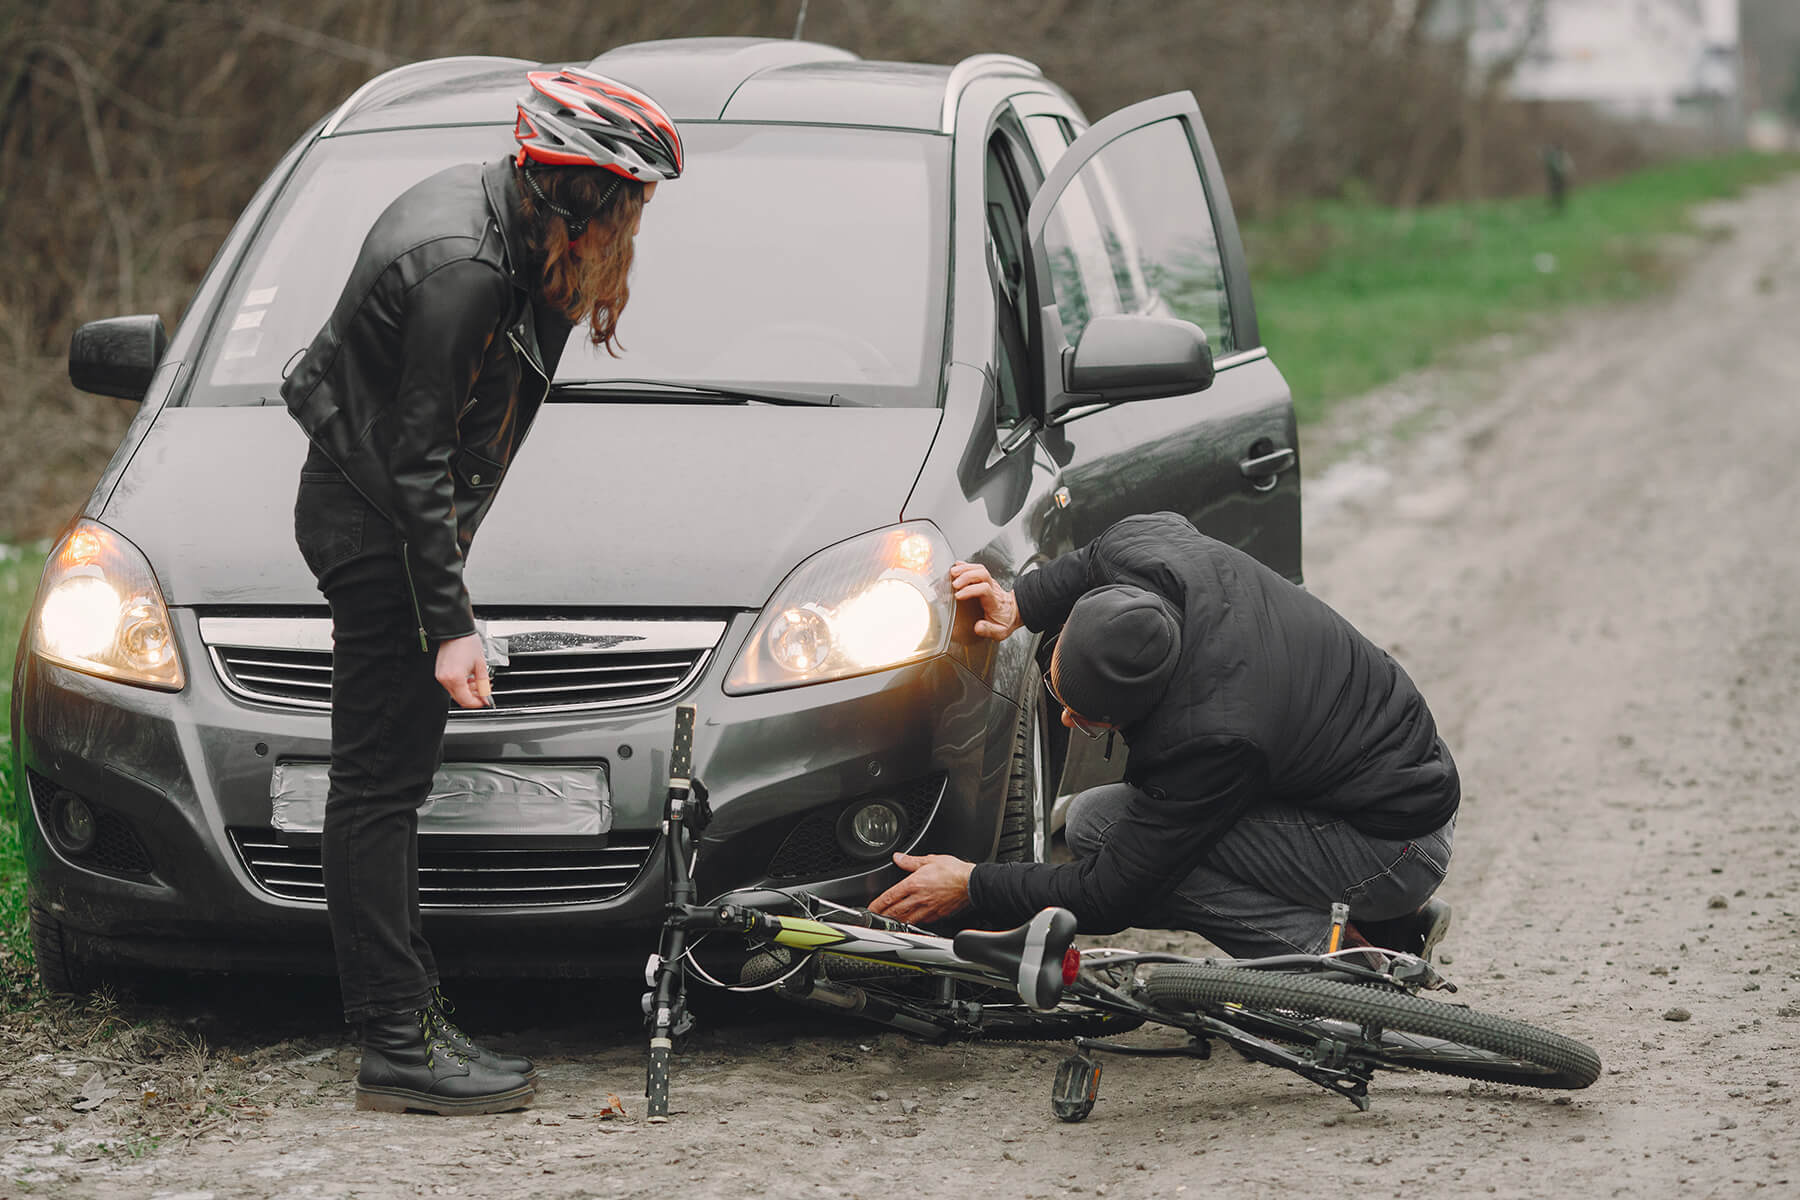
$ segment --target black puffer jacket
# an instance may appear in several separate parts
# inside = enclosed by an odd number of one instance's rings
[[[572,323],[537,300],[538,274],[527,254],[523,216],[510,160],[453,167],[418,183],[395,200],[373,224],[332,315],[281,387],[285,402],[314,444],[398,530],[418,617],[422,645],[467,635],[475,630],[462,567],[472,539],[547,391]]]
[[[1126,780],[1137,788],[1125,820],[1113,826],[1099,855],[1064,865],[982,864],[971,877],[971,899],[984,915],[1019,921],[1048,904],[1074,911],[1086,932],[1123,929],[1203,860],[1213,844],[1253,805],[1275,803],[1342,815],[1349,824],[1373,837],[1402,840],[1435,831],[1454,815],[1461,795],[1455,766],[1416,687],[1400,667],[1327,605],[1240,551],[1201,534],[1177,514],[1160,513],[1123,520],[1091,543],[1018,580],[1015,594],[1024,624],[1039,632],[1061,626],[1079,597],[1093,588],[1124,582],[1158,593],[1182,613],[1182,643],[1177,671],[1163,699],[1146,718],[1120,731],[1130,748]]]

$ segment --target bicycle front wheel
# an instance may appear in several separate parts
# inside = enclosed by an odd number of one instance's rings
[[[1584,1089],[1597,1079],[1602,1064],[1594,1051],[1578,1041],[1514,1020],[1410,994],[1298,974],[1183,963],[1159,966],[1147,973],[1146,992],[1152,1005],[1172,1013],[1203,1013],[1269,1038],[1305,1046],[1328,1040],[1346,1044],[1352,1055],[1376,1065],[1412,1069],[1507,1084],[1557,1089]]]

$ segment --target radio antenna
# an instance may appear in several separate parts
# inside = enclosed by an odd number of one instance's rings
[[[802,37],[803,29],[807,14],[808,0],[801,0],[798,13],[793,39],[799,41]]]

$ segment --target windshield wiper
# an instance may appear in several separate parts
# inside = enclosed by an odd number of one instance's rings
[[[667,380],[638,379],[560,380],[551,387],[551,397],[567,400],[589,401],[619,398],[689,397],[706,402],[742,403],[757,402],[788,406],[839,406],[847,403],[841,395],[788,390],[733,387],[729,388]]]

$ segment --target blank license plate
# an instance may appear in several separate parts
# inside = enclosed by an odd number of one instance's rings
[[[420,834],[560,836],[598,836],[611,830],[613,815],[606,765],[521,764],[446,764],[435,775],[430,796],[419,811]],[[275,767],[271,782],[272,826],[288,833],[322,833],[328,785],[328,763],[286,760]]]

